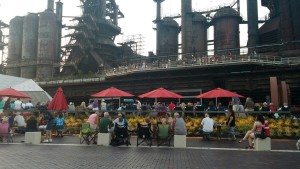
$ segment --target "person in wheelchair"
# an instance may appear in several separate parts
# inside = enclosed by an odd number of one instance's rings
[[[114,127],[114,138],[112,139],[120,139],[124,141],[124,139],[127,140],[125,141],[127,145],[131,145],[130,140],[130,136],[128,132],[128,124],[126,120],[123,116],[122,114],[118,114],[118,118],[117,118],[113,121]]]

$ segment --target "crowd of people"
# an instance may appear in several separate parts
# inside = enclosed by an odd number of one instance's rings
[[[130,132],[131,132],[137,129],[128,129],[128,122],[125,115],[127,111],[131,110],[134,114],[144,116],[144,120],[141,124],[145,125],[150,124],[150,120],[153,118],[159,117],[159,123],[163,126],[168,126],[168,131],[173,134],[178,135],[186,135],[187,131],[185,122],[183,118],[186,114],[182,112],[199,111],[206,111],[202,120],[201,123],[200,133],[212,133],[216,124],[210,116],[219,114],[215,113],[208,113],[211,111],[221,111],[224,115],[225,111],[227,120],[225,125],[228,129],[228,133],[232,135],[232,140],[236,140],[235,131],[235,123],[236,117],[245,115],[251,111],[260,111],[263,113],[257,115],[252,130],[251,128],[239,142],[242,143],[248,140],[249,144],[248,149],[253,148],[253,138],[263,138],[261,132],[266,123],[265,118],[272,117],[276,118],[275,111],[288,111],[289,109],[288,105],[285,102],[282,107],[276,109],[272,103],[265,102],[261,104],[254,103],[250,97],[246,98],[244,106],[239,99],[234,97],[228,104],[228,106],[224,106],[220,103],[216,106],[211,100],[206,107],[202,105],[198,102],[185,104],[184,102],[180,103],[169,102],[168,104],[163,102],[155,102],[152,106],[148,103],[143,103],[139,100],[134,100],[134,102],[127,104],[121,104],[118,108],[114,108],[112,103],[106,103],[105,99],[97,100],[93,100],[87,105],[83,101],[79,106],[75,106],[74,102],[70,102],[69,107],[70,112],[78,110],[91,110],[87,121],[91,129],[99,131],[101,133],[111,133],[112,141],[120,135],[126,138],[127,144],[130,144]],[[26,122],[21,110],[25,110],[34,107],[30,100],[26,103],[24,103],[19,99],[13,100],[7,99],[4,103],[1,99],[0,106],[1,111],[0,115],[1,123],[9,123],[10,134],[40,131],[44,131],[46,135],[42,138],[44,143],[52,142],[52,131],[56,131],[56,136],[63,136],[61,130],[65,128],[64,116],[62,112],[51,112],[47,110],[47,106],[44,106],[37,104],[39,113],[32,113]],[[118,110],[117,118],[113,119],[112,118],[107,110]],[[209,136],[205,135],[206,139],[209,140]],[[156,130],[155,129],[152,125],[152,130]]]
[[[34,105],[29,99],[26,103],[22,102],[20,98],[15,99],[17,100],[12,100],[9,98],[4,102],[1,97],[0,108],[0,123],[5,123],[9,124],[7,134],[12,136],[17,133],[21,134],[25,134],[25,132],[35,132],[40,131],[45,133],[45,137],[42,138],[43,142],[52,142],[52,130],[55,129],[57,136],[63,136],[61,131],[64,127],[65,124],[64,119],[62,112],[56,112],[52,113],[47,109],[47,105],[42,105],[38,103]],[[30,110],[35,107],[36,109],[30,113],[24,111],[26,110]],[[25,119],[25,116],[29,116],[29,117]]]

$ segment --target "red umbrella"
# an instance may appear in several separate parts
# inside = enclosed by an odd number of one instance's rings
[[[138,96],[141,98],[183,98],[183,96],[176,93],[170,91],[163,88],[159,88],[157,89],[144,94]]]
[[[196,98],[213,98],[228,97],[239,97],[244,98],[244,96],[238,94],[221,88],[217,88],[215,89],[214,89],[205,93],[201,94],[196,96]]]
[[[0,91],[0,96],[10,97],[15,98],[31,98],[31,97],[23,93],[12,88],[6,88],[1,90]]]
[[[131,94],[124,91],[118,89],[114,87],[110,87],[110,88],[104,90],[97,93],[91,95],[91,97],[130,97],[135,96]]]
[[[68,110],[69,108],[68,104],[66,100],[65,96],[61,87],[59,87],[50,103],[49,102],[48,109],[51,110]]]

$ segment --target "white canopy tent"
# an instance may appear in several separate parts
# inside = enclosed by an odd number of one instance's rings
[[[52,98],[46,91],[45,91],[36,83],[31,79],[29,79],[17,77],[6,75],[0,74],[0,90],[6,88],[10,88],[10,87],[14,89],[22,92],[30,96],[31,97],[30,99],[34,105],[39,102],[41,103],[45,103],[53,99]],[[27,100],[29,99],[25,99],[23,100]]]

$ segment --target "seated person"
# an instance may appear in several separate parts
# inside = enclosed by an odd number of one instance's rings
[[[158,124],[158,130],[159,132],[157,133],[158,139],[167,139],[169,136],[170,130],[171,128],[169,123],[168,125],[166,118],[162,118],[161,120],[161,124]]]
[[[261,107],[259,103],[255,103],[253,108],[255,112],[256,111],[258,111],[262,108]]]
[[[194,108],[193,104],[189,102],[186,107],[185,110],[186,111],[191,111],[189,112],[185,112],[187,113],[191,113],[192,112]]]
[[[208,134],[213,132],[213,129],[214,123],[213,119],[211,119],[208,113],[205,113],[205,118],[202,119],[201,124],[203,127],[199,132],[203,134],[203,133],[207,133]],[[203,138],[205,140],[207,139],[208,141],[209,139],[208,135],[204,135]]]
[[[208,107],[206,111],[217,111],[217,108],[211,100],[208,105]]]
[[[21,116],[21,112],[17,112],[17,113],[14,119],[14,124],[17,128],[17,131],[24,134],[26,126],[26,124],[25,120],[23,116]]]
[[[283,103],[283,106],[278,109],[280,111],[289,111],[290,110],[288,104],[287,103]]]
[[[185,135],[187,134],[186,125],[186,124],[183,118],[181,117],[180,117],[179,113],[175,112],[177,113],[174,113],[173,125],[172,124],[173,128],[174,135]]]
[[[33,115],[31,115],[27,121],[26,130],[26,132],[37,132],[38,130],[38,123],[36,117]]]
[[[270,109],[267,103],[268,102],[264,102],[262,108],[261,106],[261,111],[270,111]]]
[[[100,118],[99,128],[99,132],[102,133],[109,133],[109,129],[111,129],[111,122],[112,124],[110,117],[109,119],[109,114],[108,112],[104,112],[104,117]]]
[[[127,137],[128,144],[130,144],[130,135],[128,133],[128,128],[127,130],[128,125],[127,121],[123,116],[123,115],[119,113],[118,115],[118,119],[117,117],[113,122],[114,126],[114,134],[112,135],[117,136],[120,134],[123,134],[124,137]]]
[[[249,149],[253,149],[253,142],[255,138],[262,138],[262,139],[266,138],[266,136],[261,134],[262,128],[263,128],[265,123],[265,119],[264,119],[263,115],[259,114],[256,117],[256,119],[254,123],[253,128],[246,133],[243,139],[239,141],[239,143],[243,143],[246,139],[248,139],[249,145],[247,148]]]
[[[217,110],[220,111],[226,111],[225,107],[221,104],[223,103],[218,103],[218,105]]]
[[[47,122],[44,117],[44,113],[40,113],[39,117],[37,118],[38,124],[38,126],[39,130],[44,131],[46,129],[47,123]]]
[[[138,124],[137,133],[138,137],[143,138],[151,138],[152,132],[151,127],[151,123],[149,118],[144,118],[143,122],[141,122]]]
[[[172,116],[171,118],[169,114],[167,114],[165,115],[166,123],[170,125],[170,128],[172,128],[173,121]]]

